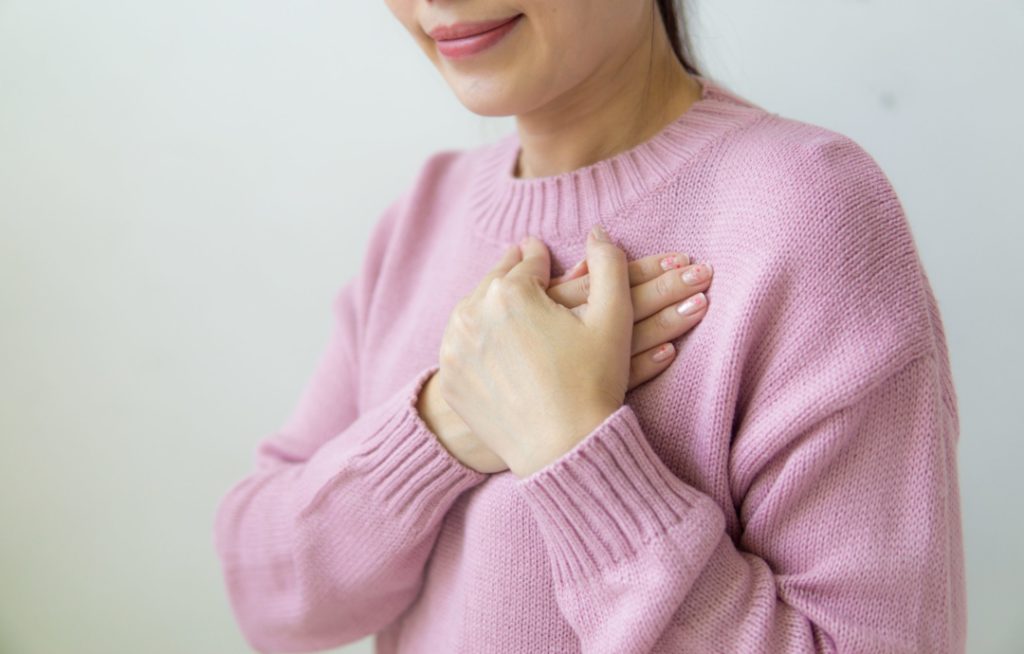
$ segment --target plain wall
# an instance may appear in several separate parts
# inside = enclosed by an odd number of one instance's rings
[[[382,2],[230,0],[0,0],[0,443],[0,652],[7,654],[231,653],[248,651],[230,612],[210,536],[216,500],[249,470],[253,445],[286,418],[329,332],[332,293],[356,270],[371,226],[432,151],[483,144],[515,128],[512,117],[486,118],[468,112]],[[907,211],[946,325],[962,416],[959,458],[967,561],[969,652],[1011,653],[1024,649],[1024,521],[1020,521],[1024,440],[1019,415],[1022,370],[1020,245],[1024,242],[1024,129],[1021,124],[1024,3],[1009,0],[698,2],[691,22],[705,71],[769,110],[845,133],[871,153],[891,178]],[[370,638],[342,651],[370,652]]]

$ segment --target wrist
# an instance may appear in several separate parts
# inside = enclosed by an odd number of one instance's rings
[[[575,418],[566,421],[562,427],[554,430],[552,436],[542,441],[548,445],[532,452],[528,460],[518,462],[514,469],[510,464],[510,469],[521,478],[529,476],[559,460],[575,448],[611,416],[622,404],[614,407],[601,405],[592,406],[578,413]]]
[[[421,418],[434,435],[440,438],[446,430],[446,425],[450,424],[452,411],[441,395],[437,386],[438,380],[438,373],[436,370],[422,386],[417,399],[416,408]]]
[[[436,371],[423,385],[417,401],[417,410],[424,422],[443,447],[455,458],[465,465],[475,468],[474,459],[476,455],[472,433],[468,426],[454,410],[446,402],[440,392],[438,374]]]

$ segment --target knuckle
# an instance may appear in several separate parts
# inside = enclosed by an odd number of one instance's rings
[[[597,254],[599,256],[607,258],[611,261],[618,262],[625,260],[626,256],[625,251],[611,243],[609,247],[603,247],[598,249]]]
[[[575,283],[577,284],[577,290],[585,297],[589,296],[590,290],[590,274],[584,276],[577,279]]]
[[[496,293],[503,293],[508,283],[507,279],[504,277],[497,276],[492,278],[487,287],[489,292]]]
[[[662,297],[668,297],[674,294],[675,290],[675,280],[679,276],[666,273],[659,276],[655,282],[655,289],[658,295]]]
[[[452,319],[457,327],[464,330],[471,329],[476,322],[478,311],[476,303],[465,300],[458,304],[452,314]]]
[[[644,260],[641,269],[642,273],[641,280],[648,281],[656,278],[665,272],[661,267],[660,258],[651,258],[651,260]]]
[[[513,300],[518,300],[524,297],[530,289],[526,280],[517,277],[510,280],[506,279],[502,285],[502,295]]]
[[[495,277],[488,285],[484,296],[488,302],[496,300],[500,302],[506,296],[508,291],[507,289],[508,283],[503,277]]]
[[[533,290],[529,280],[521,279],[517,277],[510,278],[506,277],[501,277],[494,280],[488,290],[488,296],[495,306],[505,311],[510,306],[525,301]]]
[[[656,313],[654,317],[655,325],[661,330],[665,332],[669,332],[676,328],[676,324],[672,317],[672,313],[663,310]]]

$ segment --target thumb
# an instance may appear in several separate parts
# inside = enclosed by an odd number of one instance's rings
[[[585,321],[589,324],[602,324],[612,327],[621,327],[633,324],[633,311],[626,253],[613,243],[602,227],[598,224],[587,234],[586,259],[590,277],[588,304]]]

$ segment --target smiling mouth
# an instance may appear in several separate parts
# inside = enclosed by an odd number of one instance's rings
[[[492,21],[486,24],[477,23],[473,24],[457,24],[450,26],[436,28],[429,33],[434,39],[437,52],[449,60],[460,60],[474,56],[496,46],[508,36],[524,18],[524,14],[519,14],[509,19],[501,21]],[[459,37],[443,39],[438,37],[450,37],[455,35]]]
[[[454,41],[484,34],[504,26],[524,15],[518,14],[509,18],[471,23],[458,23],[447,26],[440,26],[427,33],[434,41]]]

